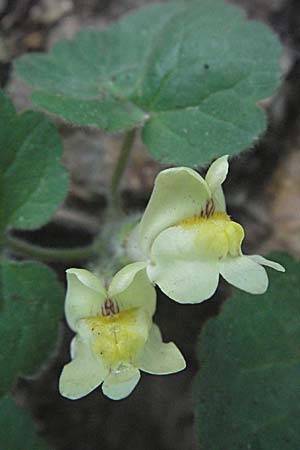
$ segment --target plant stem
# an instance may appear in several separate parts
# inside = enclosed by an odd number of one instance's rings
[[[83,247],[71,248],[47,248],[34,244],[30,243],[18,238],[8,235],[5,240],[5,244],[15,253],[20,254],[24,256],[28,256],[44,262],[59,261],[69,261],[82,260],[90,258],[94,253],[94,245],[92,244],[88,246]]]
[[[128,131],[125,135],[122,147],[115,167],[112,175],[110,189],[113,203],[118,204],[119,201],[118,196],[118,188],[122,177],[127,165],[129,156],[133,146],[136,130],[137,129],[133,129]]]

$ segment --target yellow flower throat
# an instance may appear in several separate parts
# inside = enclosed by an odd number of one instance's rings
[[[108,308],[102,307],[102,314],[98,316],[89,317],[84,320],[91,334],[91,340],[92,348],[95,354],[103,359],[108,366],[112,368],[116,368],[121,364],[127,364],[133,362],[137,354],[145,344],[147,339],[151,321],[148,314],[140,308],[133,308],[126,310],[120,311],[118,307],[111,308],[116,312],[106,313]]]
[[[219,259],[223,258],[229,254],[232,256],[236,256],[241,254],[241,244],[244,237],[244,231],[241,225],[231,220],[229,216],[224,212],[213,212],[209,215],[197,215],[183,219],[175,225],[180,226],[185,230],[189,230],[193,231],[194,246],[198,249],[202,256],[218,258]]]

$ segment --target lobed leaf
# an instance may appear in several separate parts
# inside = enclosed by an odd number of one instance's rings
[[[200,370],[195,382],[197,429],[201,448],[208,450],[220,449],[225,450],[289,450],[299,448],[300,440],[299,418],[300,408],[300,327],[299,275],[300,263],[287,256],[281,255],[272,255],[272,259],[279,260],[287,270],[286,274],[270,273],[270,288],[264,295],[256,296],[239,292],[227,301],[218,317],[213,318],[205,325],[200,337],[198,348]]]
[[[95,125],[107,131],[114,131],[142,127],[142,139],[154,157],[163,162],[191,165],[205,163],[222,154],[234,154],[249,146],[265,128],[265,115],[257,106],[257,101],[272,94],[277,85],[279,76],[279,41],[264,24],[246,20],[241,10],[220,0],[202,0],[150,5],[126,16],[105,31],[89,30],[82,31],[71,41],[58,42],[49,54],[31,54],[21,57],[16,64],[18,75],[34,89],[32,99],[36,105],[78,125]]]
[[[0,121],[2,125],[0,129],[0,183],[1,189],[0,202],[0,231],[7,227],[24,228],[36,228],[47,222],[58,206],[63,200],[66,194],[67,186],[67,174],[60,162],[62,154],[62,147],[60,139],[54,127],[44,115],[33,111],[28,111],[17,115],[11,101],[0,91]]]
[[[37,263],[26,262],[22,263],[2,261],[0,265],[0,377],[0,396],[10,389],[16,378],[21,375],[30,375],[36,371],[50,354],[56,342],[59,318],[63,316],[63,291],[53,272],[47,267]]]

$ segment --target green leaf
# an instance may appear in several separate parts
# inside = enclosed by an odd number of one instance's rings
[[[300,262],[296,262],[286,255],[272,255],[271,259],[280,261],[287,270],[287,274],[279,274],[274,271],[270,273],[270,286],[266,294],[259,296],[237,293],[227,301],[218,317],[212,319],[205,325],[200,338],[198,350],[200,370],[195,382],[197,427],[201,449],[210,450],[288,450],[300,448],[300,319],[299,282]]]
[[[35,426],[31,418],[27,412],[17,407],[14,402],[13,398],[9,395],[0,398],[0,446],[1,450],[46,450],[47,448],[45,443],[37,436]]]
[[[21,375],[29,375],[35,372],[50,354],[56,343],[59,319],[63,316],[63,291],[53,272],[47,267],[40,264],[27,262],[21,263],[3,261],[0,266],[0,381],[0,395],[9,390],[17,377]]]
[[[158,5],[150,5],[124,17],[105,31],[90,30],[82,31],[73,40],[57,43],[49,54],[31,54],[21,57],[16,64],[18,75],[34,88],[33,103],[78,125],[95,125],[105,130],[112,131],[141,127],[143,140],[154,157],[161,161],[190,165],[204,163],[224,153],[234,154],[249,146],[265,128],[265,115],[257,106],[257,101],[272,94],[278,82],[279,74],[278,62],[280,49],[277,39],[264,24],[246,20],[241,10],[220,0],[203,0],[199,1],[175,2]]]
[[[0,132],[0,183],[1,187],[0,230],[4,229],[8,226],[19,228],[35,228],[47,222],[58,206],[63,200],[66,194],[67,186],[67,178],[66,173],[60,163],[62,152],[62,147],[60,139],[54,127],[45,116],[36,112],[28,111],[18,115],[9,99],[0,91],[0,121],[2,125]]]

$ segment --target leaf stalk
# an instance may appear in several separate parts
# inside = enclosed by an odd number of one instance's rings
[[[5,244],[9,249],[15,253],[32,258],[45,262],[60,261],[76,261],[88,259],[94,255],[95,251],[94,244],[88,246],[72,248],[47,248],[25,241],[24,240],[11,235],[7,235],[5,239]]]

